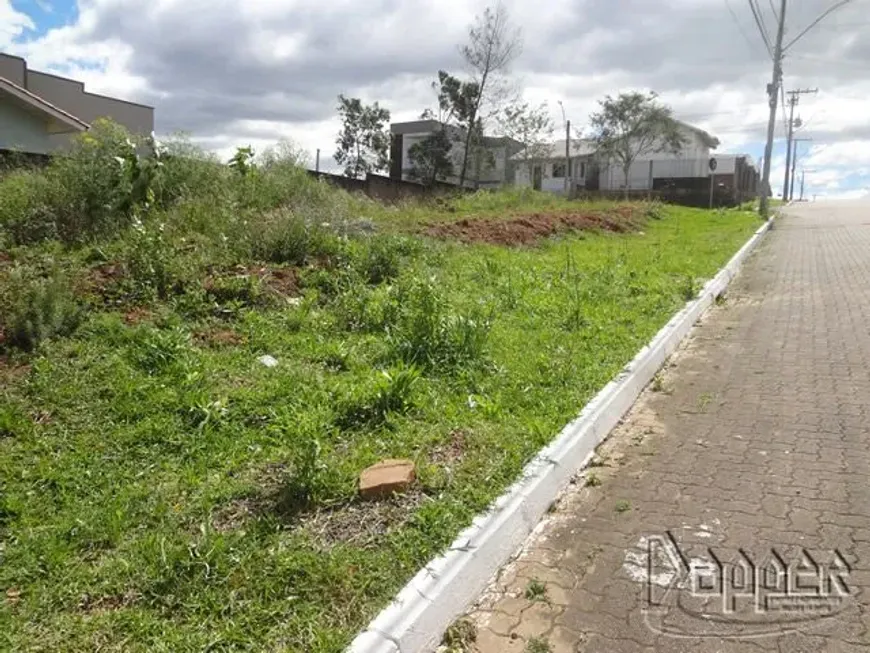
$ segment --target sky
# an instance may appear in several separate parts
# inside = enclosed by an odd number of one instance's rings
[[[157,135],[184,132],[198,143],[227,157],[240,145],[260,149],[288,139],[311,155],[320,147],[322,167],[329,168],[339,126],[335,112],[339,93],[386,106],[395,121],[416,119],[435,99],[430,85],[440,68],[464,75],[458,46],[466,41],[468,26],[488,3],[481,0],[150,0],[0,0],[0,50],[27,58],[29,67],[83,80],[88,90],[155,106]],[[746,0],[551,0],[545,5],[527,0],[503,0],[513,23],[522,30],[523,48],[510,73],[530,103],[546,102],[558,127],[563,123],[559,101],[580,133],[602,97],[632,90],[656,91],[680,119],[707,130],[722,141],[717,153],[748,153],[757,161],[762,154],[768,111],[765,87],[771,77],[772,63]],[[870,0],[852,0],[787,49],[784,65],[784,89],[819,88],[818,94],[802,96],[795,113],[803,119],[798,152],[798,171],[806,169],[807,197],[848,198],[870,196]],[[786,44],[835,0],[792,0],[786,15]],[[784,170],[784,114],[779,109],[771,179],[775,194],[781,192]],[[776,29],[773,9],[781,0],[759,0],[768,33]]]

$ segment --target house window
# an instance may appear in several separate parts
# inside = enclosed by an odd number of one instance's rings
[[[552,166],[552,178],[565,178],[565,163],[554,163]]]
[[[583,179],[585,179],[586,175],[586,166],[585,162],[579,162],[579,173],[578,178]]]

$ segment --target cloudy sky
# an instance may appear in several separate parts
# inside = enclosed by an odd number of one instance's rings
[[[391,110],[394,120],[414,119],[434,101],[429,85],[439,68],[462,72],[456,45],[464,41],[468,25],[487,3],[481,0],[150,0],[0,0],[0,50],[26,57],[31,68],[68,75],[84,81],[88,90],[155,105],[159,135],[182,130],[206,147],[227,154],[238,144],[262,147],[288,137],[309,152],[321,147],[324,159],[334,150],[336,97],[339,93],[379,102]],[[523,30],[524,48],[512,71],[530,101],[547,102],[557,123],[561,124],[560,99],[573,123],[582,127],[601,96],[636,89],[657,91],[682,119],[707,129],[723,142],[719,151],[761,155],[767,117],[765,86],[771,75],[770,59],[751,14],[748,0],[552,0],[543,4],[529,0],[504,0],[514,23]],[[804,122],[800,137],[814,140],[800,144],[798,168],[807,168],[807,193],[830,197],[859,197],[870,192],[870,0],[852,0],[789,49],[785,62],[785,89],[819,87],[819,95],[802,97],[798,112]],[[791,0],[786,22],[787,42],[836,0]],[[784,119],[779,112],[772,182],[777,193],[782,186]],[[773,0],[759,0],[769,32],[774,30]]]

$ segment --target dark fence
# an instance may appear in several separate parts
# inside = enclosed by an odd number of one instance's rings
[[[656,200],[672,204],[694,207],[705,208],[710,206],[710,193],[708,184],[707,189],[679,188],[664,188],[649,190],[630,190],[627,194],[624,190],[592,191],[580,191],[576,193],[576,198],[589,200],[600,199],[621,200],[627,198],[631,200]],[[742,203],[731,188],[714,188],[713,201],[713,208],[719,208],[733,207]]]
[[[374,199],[385,202],[394,202],[414,198],[438,197],[457,193],[461,190],[455,185],[439,182],[430,186],[374,174],[368,174],[365,179],[350,178],[345,176],[309,170],[309,174],[340,187],[350,192],[361,192]]]

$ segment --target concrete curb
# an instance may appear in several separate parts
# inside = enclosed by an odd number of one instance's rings
[[[346,653],[426,653],[434,651],[447,627],[475,601],[496,572],[519,548],[572,477],[587,464],[595,450],[634,403],[640,393],[678,346],[698,319],[725,290],[737,273],[742,263],[772,225],[767,220],[702,290],[698,298],[691,301],[671,319],[619,374],[598,393],[572,422],[526,466],[520,479],[507,489],[486,512],[477,516],[469,527],[461,533],[446,552],[428,563],[399,593],[392,602],[352,642]]]

